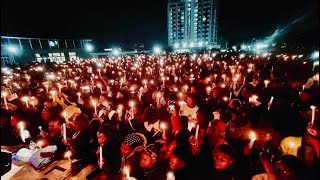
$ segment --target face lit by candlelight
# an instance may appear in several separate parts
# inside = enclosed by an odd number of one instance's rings
[[[223,152],[218,150],[219,151],[214,152],[213,154],[214,168],[217,170],[226,170],[231,166],[232,162],[232,158],[227,154]]]
[[[103,145],[107,144],[108,140],[109,140],[107,136],[105,135],[107,134],[97,132],[97,136],[98,142],[100,146],[105,146]]]

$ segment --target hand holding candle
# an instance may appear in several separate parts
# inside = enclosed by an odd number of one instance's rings
[[[28,101],[29,101],[29,97],[28,96],[24,96],[23,98],[22,96],[22,102],[23,100],[26,104],[26,107],[29,108]]]
[[[169,171],[167,174],[167,176],[166,180],[175,180],[175,177],[173,172]]]
[[[126,165],[123,169],[123,173],[124,173],[126,178],[130,178],[130,176],[129,167],[127,166]]]
[[[91,100],[94,107],[95,114],[97,114],[97,105],[96,101],[92,99],[93,100]]]

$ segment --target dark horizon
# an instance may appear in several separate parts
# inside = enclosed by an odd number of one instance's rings
[[[1,12],[1,35],[28,37],[57,38],[75,38],[94,39],[104,47],[132,45],[135,43],[139,45],[143,43],[147,46],[151,46],[156,44],[167,45],[167,0],[140,0],[124,2],[112,1],[114,2],[92,0],[88,2],[64,2],[59,0],[48,3],[34,1],[28,2],[18,2],[6,0],[2,3]],[[302,43],[317,44],[319,27],[318,8],[318,1],[312,0],[306,2],[297,0],[283,0],[279,2],[276,0],[255,1],[251,0],[237,1],[227,0],[219,0],[218,35],[219,42],[238,43],[245,41],[249,41],[253,38],[258,39],[271,35],[276,29],[284,27],[303,15],[308,14],[308,16],[304,19],[288,29],[289,32],[282,38],[287,39],[295,39],[292,41],[302,41]]]

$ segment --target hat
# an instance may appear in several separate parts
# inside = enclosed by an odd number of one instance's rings
[[[128,134],[125,138],[123,142],[125,144],[126,144],[131,147],[135,148],[141,146],[146,146],[147,142],[147,140],[146,138],[143,134],[139,133],[130,133],[132,134]]]
[[[81,112],[81,110],[77,107],[73,105],[69,105],[71,106],[67,106],[63,111],[63,113],[65,112],[66,114],[65,120],[66,118],[66,120],[73,116],[75,114],[80,114]]]

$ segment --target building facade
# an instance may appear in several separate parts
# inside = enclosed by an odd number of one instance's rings
[[[168,0],[168,45],[176,49],[198,49],[219,48],[217,41],[217,0]]]
[[[1,36],[1,63],[4,64],[8,63],[13,64],[25,63],[36,62],[61,62],[71,60],[77,60],[81,58],[85,58],[90,57],[90,52],[87,51],[86,46],[91,43],[92,40],[87,39],[85,40],[63,39],[51,39],[35,38],[17,37]]]

